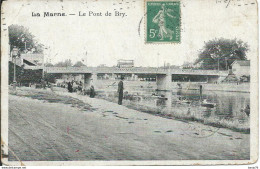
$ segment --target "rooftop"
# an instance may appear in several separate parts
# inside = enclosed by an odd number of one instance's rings
[[[232,65],[236,63],[240,65],[241,66],[250,66],[250,60],[235,60],[232,64]]]

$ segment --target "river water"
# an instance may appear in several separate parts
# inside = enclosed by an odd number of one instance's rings
[[[202,95],[200,95],[200,90],[192,90],[180,89],[174,88],[171,92],[159,91],[155,90],[154,86],[146,87],[140,87],[130,88],[126,87],[124,94],[124,98],[123,105],[142,111],[157,114],[171,115],[171,116],[179,119],[192,120],[198,121],[206,124],[228,128],[240,131],[244,131],[248,132],[250,128],[250,117],[247,113],[250,106],[250,93],[236,92],[214,91],[202,91]],[[98,93],[98,97],[106,99],[115,102],[117,102],[116,86],[114,86],[112,90],[104,90]]]

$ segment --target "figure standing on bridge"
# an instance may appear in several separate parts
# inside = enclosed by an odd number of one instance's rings
[[[123,88],[124,90],[123,83],[123,79],[124,79],[121,75],[121,79],[119,83],[118,84],[118,104],[121,105],[122,105],[123,95]]]

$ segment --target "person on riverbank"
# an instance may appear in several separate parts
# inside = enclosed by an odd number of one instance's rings
[[[41,79],[41,85],[43,89],[46,89],[46,84],[45,80]]]
[[[50,84],[50,88],[53,93],[54,91],[53,84],[51,82]]]
[[[71,94],[73,90],[71,82],[68,82],[68,90]]]
[[[90,97],[93,98],[95,97],[95,90],[93,85],[91,85],[90,90]]]
[[[122,105],[123,95],[123,88],[124,90],[123,83],[123,79],[125,78],[121,77],[121,79],[119,83],[118,84],[118,104],[121,105]]]

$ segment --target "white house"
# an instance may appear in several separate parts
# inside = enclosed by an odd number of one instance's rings
[[[236,60],[231,64],[232,68],[232,71],[238,78],[244,75],[249,76],[250,74],[250,60]]]
[[[117,61],[117,67],[122,68],[129,68],[134,67],[134,60],[127,60],[121,59]]]
[[[12,62],[21,67],[23,64],[24,68],[25,69],[33,69],[31,70],[43,69],[44,57],[44,55],[42,54],[31,54],[25,53],[27,54],[21,54],[20,57],[18,57],[14,58],[10,57],[9,61]]]
[[[23,67],[26,69],[43,69],[44,57],[44,55],[42,54],[30,54],[26,53],[28,54],[21,54],[20,59],[21,57],[21,64],[25,66]]]

